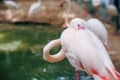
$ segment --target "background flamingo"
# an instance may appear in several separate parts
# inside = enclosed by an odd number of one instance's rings
[[[33,17],[32,22],[35,23],[36,21],[35,17],[34,19],[35,16],[39,11],[41,7],[41,0],[38,0],[38,2],[32,4],[28,12],[28,17],[32,17],[31,16]],[[34,30],[37,32],[37,27],[35,25]],[[35,34],[35,38],[37,38],[37,33]]]
[[[68,5],[66,12],[67,16],[66,14],[65,20],[65,24],[64,22],[63,26],[65,28],[68,26],[69,22],[69,17],[68,17],[70,12],[71,6],[71,0],[61,0],[61,4],[59,5],[63,6],[63,5],[66,1]]]
[[[118,11],[116,7],[114,5],[110,4],[111,5],[107,5],[106,8],[110,16],[117,16],[118,15]]]
[[[9,9],[16,9],[16,10],[20,8],[20,6],[13,1],[11,0],[4,0],[4,2],[5,6]],[[10,20],[11,25],[13,25],[13,21],[12,21],[14,17],[15,16],[11,15],[11,13],[9,14],[11,17],[11,22]],[[12,11],[11,10],[11,12],[12,12]]]
[[[50,50],[54,47],[60,45],[61,45],[61,43],[60,39],[56,39],[58,40],[53,40],[46,45],[43,50],[43,56],[44,60],[45,60],[49,62],[57,62],[62,60],[66,57],[65,56],[64,48],[61,49],[58,53],[59,54],[53,55],[49,55]],[[77,25],[73,23],[80,23],[78,22],[80,19],[81,25],[83,25],[84,26],[86,22],[85,21],[85,20],[78,18],[73,19],[70,23],[69,26],[69,27],[74,29],[75,28],[77,27],[73,27]],[[78,70],[77,72],[76,70],[76,76],[78,80],[80,79],[79,75],[80,75]],[[80,27],[79,26],[79,28],[80,28]]]
[[[99,7],[101,3],[101,0],[90,0],[92,1],[92,5],[95,7]]]
[[[83,19],[79,18],[75,18],[70,22],[69,27],[71,27],[75,29],[79,28],[75,26],[77,26],[77,23],[82,22],[82,25],[83,27],[88,29],[94,33],[101,41],[105,46],[108,51],[109,51],[108,42],[108,33],[103,23],[99,20],[95,18],[92,18],[87,21],[87,22]]]
[[[28,17],[34,16],[33,17],[40,11],[41,5],[41,0],[38,0],[38,2],[32,4],[29,9],[28,13]],[[33,24],[34,23],[36,19],[34,17],[32,20]]]
[[[9,8],[15,8],[16,9],[20,7],[14,2],[15,1],[10,0],[4,0],[4,4]]]
[[[108,33],[103,23],[99,20],[95,18],[92,18],[88,20],[85,26],[86,27],[96,35],[101,41],[105,46],[108,51],[109,51],[108,44]]]

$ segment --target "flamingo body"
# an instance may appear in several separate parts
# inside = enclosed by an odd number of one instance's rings
[[[4,0],[4,4],[9,8],[19,8],[19,7],[14,1],[10,0]]]
[[[75,19],[78,22],[74,22],[74,18],[70,23],[71,25],[72,23],[72,27],[67,27],[69,28],[64,31],[63,32],[60,39],[61,39],[61,43],[63,48],[64,48],[64,52],[67,54],[65,54],[70,63],[73,67],[75,67],[76,70],[82,70],[86,71],[89,75],[94,76],[92,77],[96,80],[98,80],[98,78],[105,80],[112,80],[114,79],[119,80],[120,78],[118,77],[113,64],[104,46],[102,43],[95,34],[82,25],[84,23],[83,19],[82,21],[79,19]],[[73,28],[76,27],[78,28]],[[82,27],[84,28],[79,28]]]
[[[91,45],[98,46],[97,49],[98,47],[101,51],[104,51],[104,53],[102,52],[98,55],[101,56],[102,56],[106,55],[103,59],[106,59],[106,57],[107,56],[107,58],[108,58],[111,65],[113,66],[107,53],[103,45],[105,43],[107,44],[107,42],[104,42],[106,39],[107,41],[107,32],[104,26],[99,20],[95,19],[90,19],[86,24],[86,21],[82,19],[78,18],[74,18],[76,19],[72,19],[68,28],[72,28],[76,30],[77,31],[81,31],[82,28],[82,30],[86,30],[86,31],[89,35],[88,39],[87,39],[90,44],[91,42]],[[102,45],[101,43],[103,39],[103,43]],[[103,30],[103,34],[101,33]],[[95,33],[92,32],[93,30],[94,32]],[[95,22],[97,23],[94,23]],[[100,26],[97,26],[98,25]]]
[[[101,5],[101,0],[92,0],[92,4],[95,8],[96,7]]]
[[[62,47],[61,51],[62,51],[59,56],[63,54],[65,54],[65,55],[70,63],[76,70],[76,71],[81,70],[85,71],[96,80],[120,80],[120,75],[116,70],[106,50],[103,44],[102,43],[95,34],[85,27],[83,26],[84,20],[75,19],[77,20],[77,22],[73,22],[76,20],[72,20],[70,23],[69,27],[63,31],[60,38],[56,43],[59,42],[61,43],[61,47]],[[53,56],[45,53],[44,53],[45,55],[44,56],[46,57]],[[46,53],[47,50],[44,49]],[[49,51],[52,47],[48,50],[49,53]],[[79,80],[79,78],[76,79]],[[58,56],[57,57],[58,59]]]
[[[102,79],[104,80],[113,80],[113,76],[112,79],[111,78],[111,74],[110,76],[107,70],[107,69],[115,75],[115,72],[111,69],[114,69],[114,67],[107,53],[106,49],[104,49],[104,47],[97,37],[95,37],[93,33],[88,33],[89,31],[87,32],[86,30],[82,29],[81,31],[77,31],[71,28],[69,28],[65,30],[62,34],[60,40],[61,38],[61,43],[63,48],[64,46],[64,50],[66,54],[65,54],[70,63],[73,67],[75,67],[76,70],[82,70],[86,71],[89,75],[93,76],[95,80],[96,76],[97,76]],[[96,44],[96,42],[94,42],[93,38],[90,37],[94,37],[96,41],[98,41],[98,44]],[[105,79],[102,78],[104,77]],[[101,53],[102,51],[102,55]]]
[[[80,28],[81,27],[75,27],[78,26],[78,24],[82,26],[83,28],[85,26],[86,22],[84,19],[79,18],[75,18],[71,20],[68,27],[71,28],[76,29],[76,30]]]
[[[37,2],[32,4],[28,12],[29,17],[30,16],[35,14],[39,12],[41,5],[40,0]]]
[[[108,46],[108,33],[105,27],[101,21],[95,18],[92,18],[88,20],[85,26],[86,27],[96,35],[101,41],[104,45]]]
[[[118,15],[118,11],[116,7],[117,6],[111,5],[107,5],[106,8],[110,16],[114,16]]]

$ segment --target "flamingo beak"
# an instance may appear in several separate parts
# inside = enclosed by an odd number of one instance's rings
[[[65,0],[61,0],[60,7],[64,8],[63,7],[64,2],[65,4]]]

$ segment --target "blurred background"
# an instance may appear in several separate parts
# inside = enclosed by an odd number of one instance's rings
[[[100,3],[96,4],[97,3],[92,2],[92,0],[71,0],[71,8],[69,14],[66,13],[68,6],[66,2],[63,6],[59,5],[61,4],[61,0],[41,0],[41,4],[40,9],[38,9],[37,13],[29,14],[29,10],[31,5],[39,0],[12,0],[17,4],[13,6],[7,5],[9,4],[4,1],[11,1],[9,0],[0,0],[0,80],[75,80],[75,72],[74,68],[70,65],[67,59],[65,59],[60,62],[54,63],[50,63],[43,60],[43,49],[46,44],[52,40],[55,39],[59,38],[64,28],[62,27],[65,21],[65,18],[68,14],[69,20],[69,21],[74,18],[78,17],[87,20],[91,18],[96,18],[102,21],[102,22],[105,26],[108,32],[109,36],[109,41],[111,52],[110,56],[117,70],[120,72],[120,19],[120,12],[119,14],[120,6],[120,0],[100,0]],[[90,80],[85,74],[81,72],[81,79],[84,80]],[[51,53],[55,53],[59,51],[60,50],[60,46],[54,48],[51,52]]]

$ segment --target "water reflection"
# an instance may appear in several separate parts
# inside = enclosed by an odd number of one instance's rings
[[[60,28],[56,27],[52,28],[54,27],[48,26],[50,27],[44,26],[38,26],[38,30],[37,34],[38,38],[37,40],[34,35],[35,34],[33,29],[32,27],[28,27],[23,29],[21,29],[21,26],[16,25],[14,29],[10,30],[6,28],[7,29],[0,30],[1,35],[2,34],[6,34],[6,37],[2,38],[0,38],[0,41],[3,43],[10,43],[16,40],[19,41],[20,39],[21,43],[20,45],[22,45],[22,43],[26,43],[28,45],[21,46],[23,47],[14,51],[9,51],[9,56],[8,56],[6,51],[1,50],[0,53],[0,80],[75,80],[75,71],[74,69],[69,63],[66,59],[60,62],[56,63],[49,63],[43,60],[42,55],[42,50],[44,46],[48,43],[48,41],[58,38],[59,38],[60,35],[62,30]],[[59,47],[54,50],[53,49],[53,54],[61,48]],[[84,78],[84,73],[83,76],[80,78],[83,80],[88,80],[85,76]],[[37,52],[34,54],[32,53],[31,48]],[[12,44],[11,46],[15,47],[16,46]],[[22,27],[24,27],[23,25]],[[7,59],[7,63],[6,61]]]

